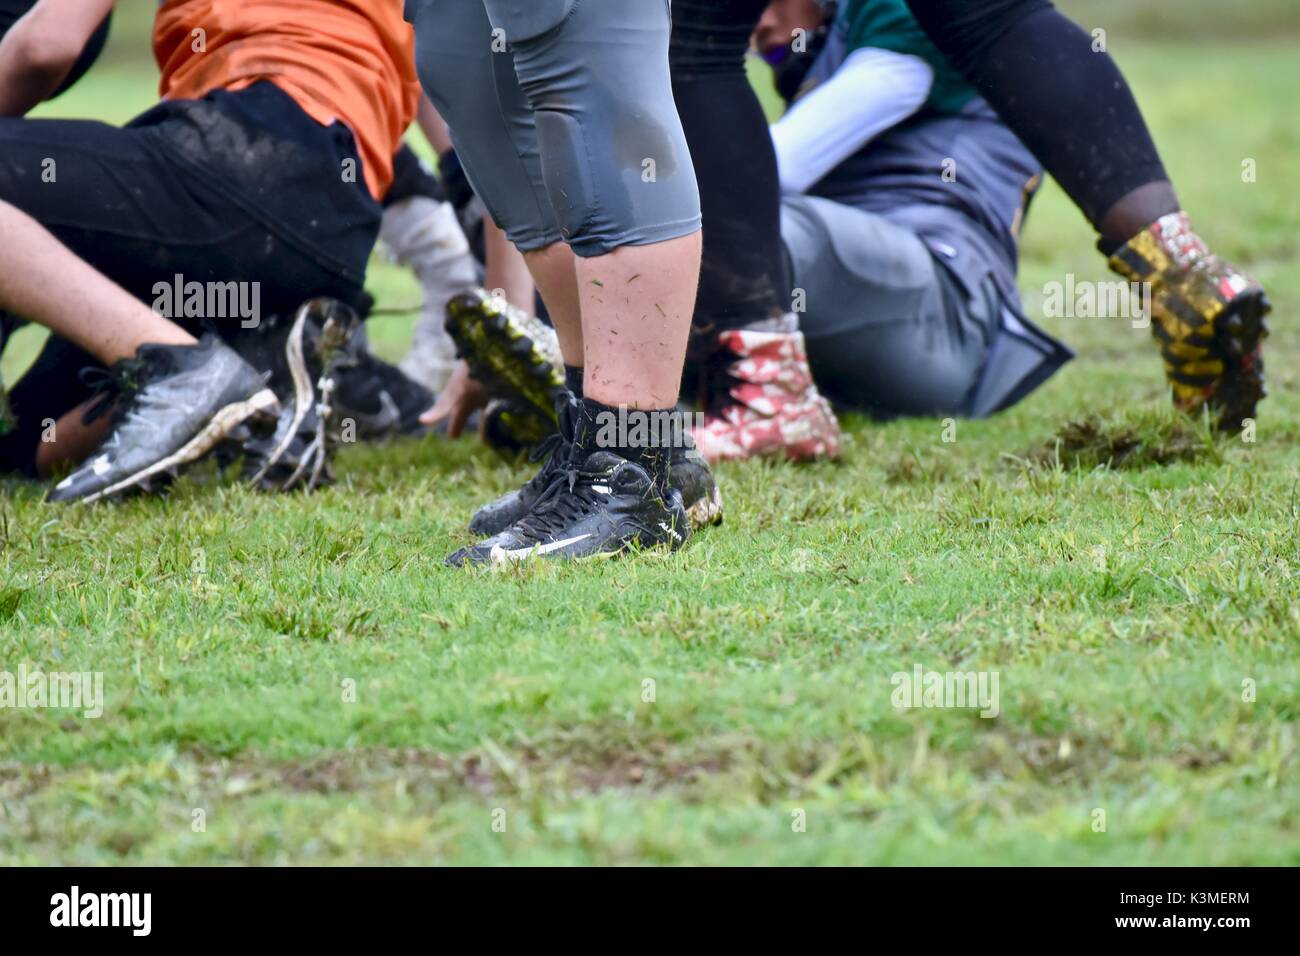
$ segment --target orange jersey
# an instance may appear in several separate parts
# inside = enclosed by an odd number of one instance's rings
[[[197,99],[216,89],[235,91],[262,80],[273,82],[323,126],[339,120],[352,131],[363,164],[366,183],[375,199],[381,199],[391,185],[393,156],[416,111],[420,90],[414,67],[414,36],[411,26],[403,20],[403,0],[164,0],[156,17],[153,38],[154,55],[161,70],[160,94],[167,99]]]

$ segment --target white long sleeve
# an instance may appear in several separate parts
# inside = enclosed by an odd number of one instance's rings
[[[926,102],[935,78],[932,67],[919,57],[881,49],[863,48],[851,53],[836,73],[801,99],[771,129],[777,155],[782,191],[789,193],[803,193],[875,137],[911,116]]]

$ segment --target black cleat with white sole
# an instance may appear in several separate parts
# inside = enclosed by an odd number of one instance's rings
[[[410,378],[402,369],[375,356],[369,348],[363,323],[357,330],[336,364],[334,376],[336,387],[332,400],[340,441],[380,441],[400,436],[422,437],[429,430],[419,422],[421,414],[433,407],[436,398],[430,390]]]
[[[480,508],[474,515],[469,525],[470,532],[486,537],[498,534],[526,516],[549,485],[554,475],[565,466],[571,453],[575,423],[576,406],[572,395],[566,391],[563,400],[557,403],[559,430],[544,440],[532,453],[531,460],[543,462],[540,471],[523,486]],[[691,448],[672,448],[669,484],[680,493],[688,516],[690,530],[695,531],[707,526],[722,524],[724,511],[721,493],[709,464]]]
[[[107,372],[117,394],[109,434],[92,456],[52,490],[46,499],[52,502],[94,501],[149,487],[212,451],[249,420],[259,416],[272,416],[279,410],[276,396],[265,384],[262,375],[213,335],[206,335],[194,346],[146,344],[133,357],[116,363]]]
[[[656,480],[647,469],[611,451],[595,450],[578,461],[577,445],[574,452],[553,473],[551,479],[527,515],[501,533],[451,555],[446,562],[453,566],[476,565],[505,565],[540,557],[555,559],[581,559],[611,556],[633,548],[667,547],[674,550],[686,542],[690,532],[686,510],[679,492]]]

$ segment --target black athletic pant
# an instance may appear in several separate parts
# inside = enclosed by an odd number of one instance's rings
[[[670,51],[674,95],[699,181],[704,224],[702,274],[696,309],[692,355],[703,356],[716,340],[716,332],[784,314],[789,310],[789,293],[780,235],[780,188],[775,154],[763,109],[746,75],[745,56],[751,35],[768,0],[673,0],[673,30]]]
[[[157,300],[156,284],[173,282],[257,283],[261,316],[285,315],[313,296],[329,296],[356,305],[361,296],[368,257],[378,234],[382,210],[367,191],[352,135],[341,123],[322,128],[274,84],[264,82],[235,93],[219,91],[199,100],[166,101],[122,128],[91,121],[0,119],[0,197],[38,220],[76,254],[147,304]],[[64,340],[53,335],[31,370],[11,388],[10,401],[18,427],[0,442],[0,469],[32,474],[43,419],[57,419],[92,396],[79,373],[99,363]],[[241,318],[209,316],[199,320],[174,316],[177,323],[196,333]]]
[[[1094,39],[1057,11],[1048,0],[908,0],[909,6],[926,32],[1055,178],[1097,228],[1115,204],[1138,187],[1168,179],[1151,136],[1130,89],[1109,53],[1093,51]],[[1148,222],[1174,209],[1151,209]]]

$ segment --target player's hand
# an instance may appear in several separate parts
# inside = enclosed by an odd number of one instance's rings
[[[433,407],[421,416],[420,423],[428,427],[435,427],[446,421],[448,438],[459,438],[466,423],[472,414],[486,406],[489,397],[486,388],[471,377],[466,362],[460,361],[456,366],[447,384],[439,394]]]

